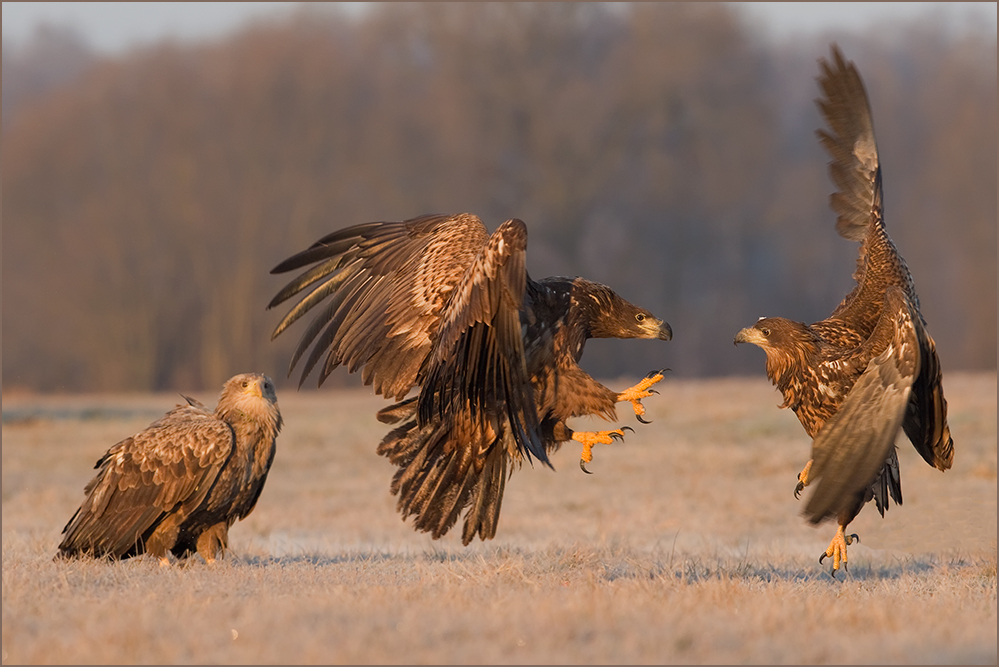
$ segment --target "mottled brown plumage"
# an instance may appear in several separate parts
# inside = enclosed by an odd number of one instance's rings
[[[228,528],[238,519],[245,518],[254,508],[273,460],[277,436],[282,424],[272,381],[260,374],[241,374],[225,382],[214,413],[191,397],[142,431],[114,445],[97,462],[98,473],[85,487],[86,499],[64,529],[59,555],[126,558],[149,552],[165,561],[167,552],[183,558],[196,551],[210,562],[227,548]]]
[[[304,333],[291,361],[291,369],[314,342],[301,376],[302,381],[324,356],[319,384],[341,363],[351,371],[362,369],[363,381],[397,403],[379,412],[381,422],[397,424],[377,449],[399,467],[391,487],[404,518],[415,514],[415,527],[440,538],[465,511],[463,542],[494,537],[505,482],[512,465],[533,457],[548,465],[548,454],[569,440],[602,442],[624,434],[621,430],[589,434],[571,431],[566,422],[572,417],[595,414],[614,420],[617,401],[631,400],[639,417],[644,411],[639,401],[659,374],[633,393],[616,393],[593,380],[577,364],[588,337],[671,338],[669,325],[621,298],[608,287],[579,278],[530,279],[525,268],[527,229],[521,220],[507,220],[490,236],[478,216],[464,215],[429,215],[402,222],[363,224],[335,232],[274,268],[274,274],[312,266],[275,295],[270,308],[312,287],[277,325],[274,337],[314,307],[318,312]],[[412,388],[419,387],[419,395],[405,399]]]
[[[817,101],[830,129],[817,131],[820,141],[832,157],[829,171],[838,189],[831,197],[831,206],[838,215],[837,230],[845,238],[861,242],[854,287],[827,319],[809,325],[780,318],[764,318],[737,334],[736,341],[759,345],[767,354],[767,374],[784,396],[783,406],[793,409],[813,442],[812,459],[801,474],[796,493],[815,480],[819,481],[803,512],[813,524],[835,516],[841,528],[826,554],[834,558],[834,573],[851,540],[844,529],[872,497],[883,516],[890,498],[900,505],[902,501],[898,462],[894,441],[900,426],[926,462],[943,471],[952,467],[953,445],[946,419],[947,406],[942,389],[942,375],[934,341],[927,332],[910,272],[888,235],[883,221],[882,178],[867,95],[854,64],[846,62],[834,45],[832,65],[822,59],[819,83],[825,97]]]

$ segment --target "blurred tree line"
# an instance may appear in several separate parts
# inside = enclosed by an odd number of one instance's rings
[[[215,388],[232,373],[255,370],[283,379],[301,324],[271,343],[269,334],[282,314],[264,307],[288,278],[267,273],[279,261],[335,228],[375,220],[399,220],[430,212],[475,212],[492,228],[512,216],[529,225],[528,267],[533,276],[580,275],[603,282],[672,323],[674,341],[591,341],[582,365],[598,377],[615,378],[669,365],[680,376],[764,373],[761,352],[732,346],[733,333],[764,315],[782,315],[809,322],[826,317],[851,287],[857,246],[836,236],[827,197],[834,190],[813,131],[822,124],[815,106],[817,58],[829,56],[828,39],[771,46],[753,37],[730,8],[720,4],[472,4],[384,5],[355,16],[306,9],[282,23],[257,24],[224,41],[186,48],[166,43],[113,59],[96,58],[70,34],[55,34],[40,55],[3,53],[3,388],[68,391]],[[997,91],[995,32],[947,37],[931,23],[913,23],[883,34],[839,38],[846,57],[857,62],[871,98],[883,167],[889,230],[912,270],[945,370],[996,368]],[[328,383],[357,383],[341,370]]]

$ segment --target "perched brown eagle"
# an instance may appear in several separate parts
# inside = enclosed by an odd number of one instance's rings
[[[187,405],[179,405],[144,430],[112,446],[95,466],[100,472],[85,486],[86,499],[63,530],[65,536],[59,547],[61,556],[86,556],[119,559],[150,553],[167,563],[167,551],[183,559],[196,550],[208,563],[227,548],[228,529],[235,521],[249,515],[259,498],[275,453],[275,443],[282,421],[272,381],[262,374],[240,374],[225,382],[214,413],[193,398],[185,397]]]
[[[754,343],[766,351],[768,376],[785,397],[782,407],[791,407],[813,441],[811,459],[799,475],[795,496],[807,485],[819,481],[803,512],[813,524],[834,517],[840,526],[828,549],[818,559],[833,558],[833,574],[847,562],[847,546],[859,537],[844,532],[866,502],[874,499],[882,517],[890,499],[902,504],[898,459],[894,442],[900,426],[923,458],[942,472],[952,466],[953,443],[947,423],[941,369],[933,341],[922,318],[911,274],[887,233],[883,220],[882,177],[867,95],[857,69],[833,46],[833,65],[822,59],[819,83],[826,98],[817,101],[831,131],[818,130],[820,141],[832,157],[830,173],[839,190],[830,197],[841,237],[861,242],[854,288],[827,319],[809,325],[780,318],[761,318],[754,326],[739,331],[734,341]]]
[[[325,354],[319,384],[341,363],[352,372],[362,368],[362,380],[386,397],[400,401],[377,414],[382,423],[402,423],[385,437],[377,450],[399,467],[390,486],[404,518],[415,514],[415,527],[440,538],[466,509],[462,543],[494,537],[504,488],[511,465],[533,457],[550,467],[548,454],[570,439],[583,444],[580,466],[591,460],[591,447],[623,436],[623,429],[595,432],[574,432],[567,424],[569,418],[593,414],[615,420],[617,402],[630,401],[639,420],[645,412],[640,400],[651,395],[650,386],[662,379],[662,371],[653,372],[637,385],[619,394],[603,386],[577,366],[587,339],[595,337],[671,339],[671,327],[645,309],[630,304],[606,286],[579,278],[530,279],[525,268],[527,229],[522,220],[508,220],[490,235],[476,215],[427,215],[402,222],[378,222],[350,227],[333,233],[278,265],[271,273],[281,273],[313,265],[273,297],[269,309],[313,286],[278,324],[272,338],[315,307],[318,313],[305,331],[290,364],[291,370],[314,341],[302,373],[302,382]],[[419,385],[419,395],[406,399],[407,392]]]

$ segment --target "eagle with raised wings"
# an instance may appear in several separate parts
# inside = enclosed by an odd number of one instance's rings
[[[588,414],[616,420],[616,402],[629,401],[640,421],[646,410],[640,401],[653,393],[664,372],[657,370],[626,391],[614,392],[587,375],[578,365],[586,340],[593,337],[671,339],[670,326],[647,310],[631,304],[604,285],[579,278],[551,277],[534,282],[526,272],[527,227],[518,219],[508,220],[490,235],[477,215],[427,215],[405,221],[362,224],[333,232],[271,270],[275,274],[309,267],[275,296],[269,309],[312,287],[277,325],[272,338],[315,307],[317,313],[305,330],[291,361],[289,374],[313,342],[299,384],[326,355],[319,373],[319,385],[341,364],[351,372],[361,369],[363,382],[396,403],[377,413],[381,422],[396,425],[377,449],[398,467],[390,486],[404,519],[415,514],[415,527],[439,539],[465,511],[463,543],[495,536],[505,482],[513,465],[533,458],[550,467],[548,455],[569,440],[582,444],[581,468],[592,459],[591,447],[623,437],[626,427],[598,432],[573,431],[566,422]],[[410,390],[418,386],[418,395],[407,399]]]
[[[811,458],[798,476],[795,497],[809,484],[816,487],[803,512],[812,524],[835,517],[839,529],[819,561],[832,557],[832,574],[847,563],[847,547],[859,536],[845,534],[848,525],[872,498],[882,516],[890,500],[902,504],[900,476],[895,440],[900,427],[926,462],[944,472],[951,467],[954,453],[942,383],[942,371],[933,340],[927,331],[909,270],[887,233],[883,218],[882,175],[867,95],[857,69],[833,46],[833,64],[821,59],[820,87],[825,96],[817,102],[830,130],[817,132],[821,143],[831,156],[830,174],[838,189],[831,197],[831,206],[838,215],[837,230],[843,238],[861,242],[853,289],[827,319],[809,325],[778,317],[761,318],[755,325],[737,332],[735,343],[750,342],[765,350],[767,375],[783,395],[782,409],[790,406],[813,441]]]
[[[100,471],[85,487],[86,499],[65,527],[59,555],[122,559],[149,553],[169,564],[168,553],[183,559],[195,551],[210,563],[228,548],[228,528],[251,513],[260,495],[275,454],[276,438],[283,424],[272,381],[264,375],[252,373],[234,376],[224,384],[214,412],[191,397],[142,431],[112,446],[94,465]]]

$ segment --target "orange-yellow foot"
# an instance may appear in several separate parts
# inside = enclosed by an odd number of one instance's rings
[[[642,418],[646,411],[640,400],[659,393],[655,390],[650,390],[649,388],[663,379],[665,372],[670,369],[662,369],[662,370],[650,372],[643,380],[636,385],[618,394],[616,401],[621,402],[628,401],[632,404],[637,420],[645,424],[652,423]]]
[[[796,499],[800,499],[800,494],[805,487],[809,484],[809,478],[808,476],[814,460],[809,460],[809,461],[798,475],[798,482],[796,486],[794,494]]]
[[[572,439],[582,444],[583,448],[580,460],[580,467],[584,473],[591,474],[584,465],[592,461],[592,447],[596,444],[611,444],[614,439],[623,439],[625,429],[634,432],[630,427],[625,426],[621,428],[607,431],[589,432],[573,432]]]
[[[841,561],[845,571],[848,570],[847,565],[847,546],[853,544],[854,540],[859,543],[860,539],[857,534],[845,535],[845,526],[841,525],[826,551],[818,557],[821,565],[826,557],[831,557],[833,560],[833,569],[831,574],[835,579],[835,574],[840,567]]]

